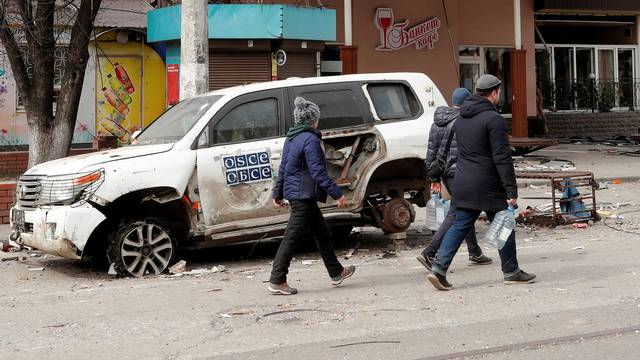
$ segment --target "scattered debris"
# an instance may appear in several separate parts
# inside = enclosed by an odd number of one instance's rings
[[[224,272],[226,269],[227,268],[223,265],[216,265],[218,266],[214,266],[211,268],[211,272],[214,273]]]
[[[108,275],[117,275],[117,273],[115,269],[115,263],[111,263],[110,267],[108,271]]]
[[[222,313],[218,315],[221,318],[231,318],[232,316],[232,315],[224,313]]]
[[[397,253],[396,250],[383,250],[382,258],[386,259],[396,257]]]
[[[206,290],[203,292],[215,292],[222,291],[222,288],[214,288]]]
[[[35,267],[33,268],[29,268],[26,270],[31,271],[43,271],[46,269],[43,267]]]
[[[585,249],[585,246],[577,246],[571,249],[573,250],[573,251]]]
[[[402,342],[395,340],[377,340],[375,341],[366,341],[350,343],[338,345],[330,346],[330,348],[339,348],[343,347],[360,345],[377,344],[399,344]]]
[[[181,260],[169,268],[169,272],[172,274],[182,273],[186,272],[186,265],[187,265],[186,261],[182,260]]]
[[[236,308],[238,309],[234,309],[231,311],[231,315],[247,315],[252,313],[251,310],[250,310],[246,308]]]
[[[586,223],[575,223],[571,226],[575,229],[584,229],[588,228],[588,224]]]

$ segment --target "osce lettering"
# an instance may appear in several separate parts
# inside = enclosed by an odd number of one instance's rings
[[[256,153],[251,153],[234,156],[223,157],[223,161],[226,181],[226,184],[230,186],[246,183],[270,180],[272,179],[272,171],[270,163],[270,158],[268,152],[258,152]]]
[[[438,30],[441,26],[441,22],[436,16],[408,29],[409,19],[399,23],[395,23],[393,10],[389,8],[378,8],[374,22],[380,33],[380,40],[381,44],[375,49],[379,51],[389,51],[398,50],[414,44],[417,50],[424,48],[433,49],[435,43],[439,38]]]

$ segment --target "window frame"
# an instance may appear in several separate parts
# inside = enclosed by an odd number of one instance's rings
[[[225,146],[235,144],[247,143],[280,138],[285,135],[285,119],[288,117],[284,107],[286,101],[285,94],[282,88],[275,89],[263,90],[240,95],[234,98],[223,105],[221,109],[217,111],[198,135],[192,144],[191,149],[196,150],[205,149],[220,146]],[[276,105],[278,124],[278,131],[277,135],[263,138],[219,143],[213,143],[213,130],[225,116],[238,107],[245,104],[266,99],[275,99],[277,103]],[[202,147],[198,147],[199,140],[205,131],[208,132],[208,137],[207,146]]]
[[[362,89],[369,104],[370,110],[373,116],[375,124],[384,124],[397,122],[414,120],[420,118],[424,113],[424,109],[423,105],[418,96],[411,85],[407,81],[403,80],[377,80],[373,81],[367,81],[362,84]],[[406,86],[414,97],[417,103],[419,108],[417,113],[415,116],[404,118],[382,119],[379,116],[376,109],[368,90],[368,86],[372,84],[401,84]]]
[[[362,84],[365,82],[356,81],[358,82],[342,82],[302,85],[288,87],[288,113],[292,114],[294,107],[294,101],[297,96],[301,96],[304,97],[303,93],[316,92],[321,92],[347,90],[351,91],[355,94],[358,105],[359,108],[364,120],[362,124],[345,126],[343,127],[326,129],[322,129],[322,131],[331,131],[355,127],[369,126],[375,123],[371,110],[363,105],[368,101],[362,89]],[[291,115],[286,123],[288,128],[293,126],[293,119]],[[322,121],[322,113],[319,120]]]

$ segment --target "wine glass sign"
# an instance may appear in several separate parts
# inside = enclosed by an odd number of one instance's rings
[[[409,24],[409,19],[395,24],[393,10],[389,8],[378,8],[375,17],[374,22],[380,33],[380,45],[375,49],[379,51],[389,51],[398,50],[414,44],[417,50],[424,48],[433,49],[435,43],[439,38],[438,31],[441,25],[440,20],[436,17],[431,18],[421,23],[410,28],[407,28]]]

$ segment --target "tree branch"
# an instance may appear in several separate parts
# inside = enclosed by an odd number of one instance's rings
[[[14,35],[8,24],[6,13],[7,7],[3,6],[0,10],[0,39],[5,48],[18,89],[21,94],[29,94],[31,87],[27,72],[23,54],[15,39]]]

